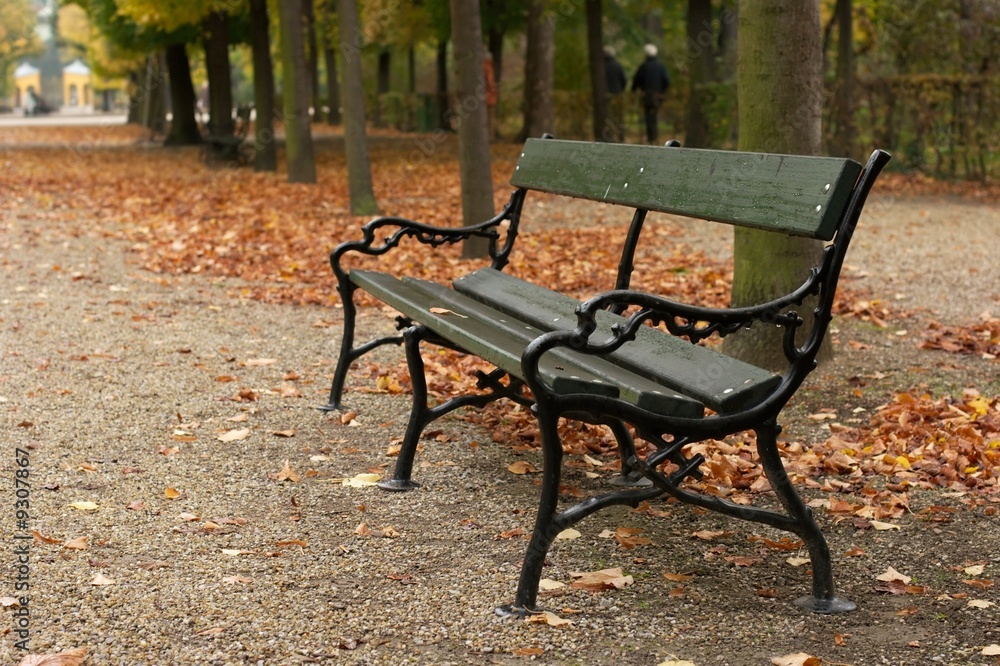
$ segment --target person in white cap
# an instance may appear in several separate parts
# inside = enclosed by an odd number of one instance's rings
[[[652,44],[646,44],[644,48],[646,58],[636,72],[632,82],[632,91],[643,91],[642,101],[646,129],[647,143],[652,144],[658,144],[658,110],[670,85],[670,78],[666,67],[657,57],[657,47]]]

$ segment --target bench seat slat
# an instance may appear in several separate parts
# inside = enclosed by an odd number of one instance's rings
[[[767,396],[780,382],[780,377],[768,371],[648,327],[642,327],[637,332],[636,341],[624,345],[611,356],[615,363],[655,381],[662,383],[665,387],[696,399],[719,413],[730,413],[753,404]],[[525,281],[493,269],[481,269],[454,281],[455,290],[510,315],[515,315],[536,326],[555,330],[574,330],[577,324],[575,309],[579,302],[568,296]],[[590,339],[597,344],[611,337],[611,325],[624,320],[620,316],[603,311],[598,313],[598,328]]]
[[[510,182],[513,186],[616,204],[827,240],[832,239],[844,207],[863,167],[849,159],[600,143],[588,143],[547,139],[528,139]]]
[[[521,377],[521,356],[527,344],[545,331],[455,292],[450,288],[430,282],[408,278],[401,280],[389,274],[372,271],[352,270],[349,275],[352,282],[409,317],[512,375]],[[695,400],[669,391],[659,384],[602,359],[578,354],[568,350],[556,350],[542,358],[541,369],[542,376],[555,392],[562,394],[582,393],[622,398],[655,413],[696,418],[703,416],[704,407]],[[430,312],[430,308],[443,308],[451,314]]]

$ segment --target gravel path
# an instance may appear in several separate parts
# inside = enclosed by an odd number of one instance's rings
[[[781,535],[673,506],[671,520],[612,509],[583,522],[581,539],[557,543],[545,576],[565,583],[571,572],[623,566],[637,581],[630,589],[597,594],[572,589],[546,602],[574,624],[559,628],[499,619],[492,608],[512,599],[525,540],[533,521],[534,479],[506,471],[521,454],[538,466],[538,455],[493,445],[489,435],[458,419],[446,419],[418,457],[419,492],[398,495],[340,483],[343,478],[386,468],[389,441],[403,432],[407,397],[351,391],[356,425],[318,412],[332,368],[339,318],[334,310],[266,305],[240,299],[236,282],[189,277],[162,279],[129,266],[126,248],[95,233],[82,234],[18,210],[1,216],[0,428],[4,434],[3,596],[11,595],[18,572],[13,537],[25,534],[13,515],[15,448],[29,454],[30,525],[43,539],[30,542],[30,652],[87,648],[87,664],[523,663],[656,664],[676,656],[703,665],[767,664],[777,656],[804,651],[840,664],[995,664],[980,649],[1000,640],[996,608],[975,612],[962,603],[873,593],[874,577],[890,566],[921,575],[936,591],[967,592],[950,568],[981,560],[997,575],[996,518],[962,509],[948,526],[905,521],[901,531],[865,532],[824,518],[834,552],[863,546],[868,557],[836,559],[841,585],[863,610],[835,618],[807,615],[790,602],[808,586],[805,570],[785,563],[786,553],[764,553],[748,537]],[[853,270],[909,303],[927,303],[936,315],[961,319],[998,304],[997,211],[948,203],[946,217],[920,211],[942,204],[896,201],[881,206],[851,257]],[[598,536],[603,529],[640,527],[655,543],[629,552]],[[0,628],[0,664],[14,664],[22,657],[13,632]],[[760,558],[752,567],[735,566],[711,551],[724,543],[729,554]],[[571,467],[566,482],[587,490],[601,486]],[[383,312],[365,312],[361,328],[385,327]],[[711,544],[690,537],[698,529],[728,531]],[[686,586],[662,578],[669,572],[697,574]],[[902,252],[886,257],[878,241],[891,241]],[[981,295],[963,300],[952,296],[970,289]],[[777,599],[757,596],[760,589],[776,589]],[[948,498],[927,497],[924,504],[948,504]],[[951,258],[928,265],[947,248]],[[289,480],[285,460],[301,480]],[[1000,601],[992,590],[978,596]]]

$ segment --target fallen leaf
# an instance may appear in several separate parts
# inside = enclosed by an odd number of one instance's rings
[[[886,572],[876,577],[876,580],[887,582],[900,581],[905,584],[909,584],[911,582],[912,578],[901,573],[891,567],[889,567]]]
[[[580,532],[573,528],[569,528],[562,531],[556,535],[555,540],[572,540],[580,538],[582,535]]]
[[[719,531],[702,530],[691,533],[693,534],[690,535],[703,540],[712,540],[719,537],[728,534],[724,531]]]
[[[216,436],[217,441],[227,442],[240,441],[249,437],[251,430],[248,428],[231,430]]]
[[[115,584],[117,582],[115,580],[107,577],[102,573],[98,572],[90,582],[91,585],[98,586],[106,586]]]
[[[289,540],[284,540],[275,542],[275,547],[279,548],[291,546],[297,546],[305,548],[309,544],[305,541],[300,539],[291,539]]]
[[[778,657],[773,657],[770,662],[775,666],[821,666],[823,660],[817,657],[804,653],[796,653]]]
[[[4,597],[0,597],[0,608],[4,608],[19,607],[20,605],[19,601],[15,597],[6,596]]]
[[[199,516],[188,512],[183,512],[179,514],[178,519],[184,521],[194,521],[199,520]]]
[[[96,511],[99,507],[96,503],[88,501],[76,501],[78,502],[73,502],[67,505],[75,509],[85,511]]]
[[[165,497],[169,499],[177,499],[181,497],[181,492],[175,488],[171,487],[167,487],[164,491]]]
[[[87,648],[75,648],[54,654],[32,655],[28,655],[24,657],[18,662],[18,666],[78,666],[82,665],[87,653]]]
[[[550,611],[544,611],[540,613],[533,613],[526,616],[526,621],[530,623],[540,623],[555,627],[562,627],[573,623],[571,620],[560,617]]]
[[[875,520],[870,521],[870,523],[873,528],[880,531],[891,530],[901,530],[901,526],[893,524],[883,522]]]
[[[244,412],[234,416],[226,418],[226,421],[233,422],[246,422],[249,418],[248,414]]]
[[[543,591],[550,591],[566,587],[565,583],[549,579],[541,579],[539,582],[539,589]]]
[[[376,485],[382,478],[380,474],[366,473],[362,473],[342,481],[342,485],[358,488]]]
[[[624,576],[622,568],[612,568],[593,572],[570,572],[569,577],[574,580],[569,584],[572,588],[596,591],[611,589],[622,589],[634,583],[632,575]]]
[[[862,548],[858,547],[852,547],[843,554],[847,557],[858,557],[862,556],[866,553]]]
[[[527,648],[516,648],[512,650],[512,654],[519,656],[539,656],[544,654],[544,649],[535,647],[529,647]]]
[[[985,569],[984,565],[974,565],[963,568],[964,573],[971,576],[978,576],[983,574]]]
[[[967,605],[974,608],[983,609],[989,608],[996,605],[994,602],[983,600],[976,599],[968,601]]]
[[[963,583],[977,588],[982,590],[986,590],[991,588],[994,586],[994,582],[992,580],[982,579],[968,579],[962,581]]]
[[[802,566],[811,562],[810,558],[806,557],[790,557],[786,559],[787,563],[795,567]]]
[[[258,358],[256,359],[250,359],[244,362],[244,367],[257,367],[269,365],[276,363],[277,360],[272,358]]]
[[[85,550],[87,547],[87,536],[83,536],[67,541],[63,546],[68,549]]]
[[[272,431],[271,434],[278,437],[289,438],[293,438],[296,434],[296,429],[288,429],[286,430],[276,431]]]
[[[467,316],[442,307],[431,307],[428,311],[434,314],[447,315],[453,315],[462,318],[468,318]]]
[[[529,473],[533,473],[537,471],[528,461],[520,460],[509,465],[507,469],[511,472],[515,474],[521,475]]]
[[[993,656],[1000,655],[1000,645],[995,644],[991,644],[983,648],[982,654],[988,656]]]
[[[287,480],[296,483],[300,481],[302,477],[292,469],[287,458],[284,462],[283,468],[279,472],[276,481],[281,482]]]
[[[61,544],[64,542],[62,540],[47,536],[40,533],[35,530],[31,530],[30,532],[35,540],[43,543],[50,544]]]
[[[252,579],[237,575],[234,576],[224,577],[223,582],[232,584],[237,583],[244,584],[253,583]]]
[[[687,582],[695,578],[695,574],[685,574],[673,573],[665,572],[663,575],[665,579],[675,582]]]

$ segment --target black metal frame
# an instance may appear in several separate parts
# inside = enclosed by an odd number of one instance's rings
[[[497,613],[522,615],[537,611],[537,593],[545,556],[558,533],[603,508],[614,505],[635,505],[665,493],[688,504],[795,533],[805,542],[813,567],[812,592],[795,603],[818,613],[853,611],[855,604],[835,595],[829,549],[810,510],[797,494],[781,462],[778,446],[778,414],[811,371],[830,321],[833,301],[844,258],[862,209],[876,177],[889,159],[887,152],[875,151],[862,171],[833,241],[824,248],[822,259],[797,289],[778,299],[752,307],[716,309],[688,305],[629,288],[633,257],[647,211],[636,210],[623,250],[615,290],[595,296],[577,308],[578,324],[575,330],[544,333],[528,345],[522,357],[522,378],[507,375],[509,384],[502,384],[505,372],[480,373],[479,385],[486,393],[455,397],[435,407],[429,407],[420,342],[464,350],[403,316],[397,319],[402,335],[383,337],[354,348],[355,310],[353,285],[341,261],[348,252],[383,255],[408,236],[433,247],[478,236],[488,238],[491,266],[499,270],[506,266],[516,236],[526,189],[518,188],[497,216],[479,225],[446,230],[399,218],[379,218],[363,226],[363,239],[339,245],[330,256],[343,304],[345,332],[326,410],[339,409],[349,366],[362,355],[384,344],[404,344],[413,387],[412,410],[393,478],[379,485],[388,490],[407,490],[417,486],[409,477],[418,440],[428,423],[463,406],[482,406],[503,397],[533,408],[540,429],[544,467],[538,513],[521,572],[514,604],[498,608]],[[665,417],[616,398],[584,394],[558,395],[540,379],[539,361],[546,352],[563,346],[584,354],[607,355],[634,339],[640,325],[663,323],[671,333],[696,342],[715,334],[722,336],[755,324],[784,326],[783,350],[789,364],[771,395],[742,411],[699,418]],[[686,457],[683,447],[707,439],[719,439],[744,430],[754,430],[762,468],[785,512],[740,505],[681,487],[687,477],[700,478],[701,455]],[[619,444],[625,488],[594,496],[560,512],[558,502],[563,450],[556,425],[561,417],[608,425]],[[599,309],[623,313],[639,308],[613,329],[612,336],[601,344],[590,343]],[[811,326],[801,346],[796,344],[796,333],[806,322],[793,310],[808,297],[818,297]],[[633,426],[638,437],[655,445],[655,451],[642,460],[626,424]],[[375,233],[387,226],[396,230],[377,243]],[[678,468],[669,474],[660,469],[668,461]],[[504,236],[500,224],[510,222]]]

